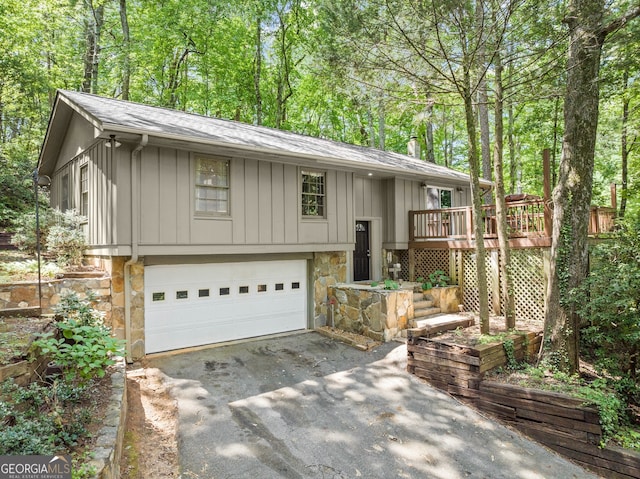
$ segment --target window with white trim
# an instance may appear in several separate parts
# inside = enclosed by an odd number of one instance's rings
[[[195,160],[195,212],[202,214],[229,215],[229,160],[223,159],[203,157],[197,157]]]
[[[426,205],[426,209],[440,209],[449,208],[453,207],[453,190],[450,188],[444,188],[428,186],[426,192],[427,190]]]
[[[60,210],[63,212],[69,210],[69,176],[67,172],[62,176],[61,183],[60,206]]]
[[[301,170],[302,182],[302,216],[307,217],[316,217],[325,218],[326,193],[325,188],[326,180],[325,173],[315,171]]]
[[[79,214],[87,218],[89,210],[89,190],[88,169],[88,165],[85,165],[80,168],[80,209]]]

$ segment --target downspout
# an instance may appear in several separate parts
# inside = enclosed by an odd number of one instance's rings
[[[137,173],[138,172],[137,165],[141,150],[148,144],[148,134],[143,134],[137,147],[131,153],[130,170],[131,192],[131,257],[124,265],[124,292],[125,316],[126,362],[133,363],[132,355],[131,312],[131,299],[132,294],[130,281],[131,277],[131,266],[138,262],[138,218],[139,206],[137,184],[138,184]]]

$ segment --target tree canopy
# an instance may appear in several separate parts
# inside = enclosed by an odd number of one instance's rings
[[[502,65],[506,192],[542,193],[541,149],[550,148],[557,173],[563,128],[563,90],[566,84],[567,6],[561,2],[463,2],[284,0],[149,0],[5,0],[0,7],[0,183],[3,193],[0,223],[6,225],[28,199],[28,177],[35,164],[56,88],[78,90],[300,132],[358,144],[404,152],[410,136],[419,137],[423,159],[464,170],[469,168],[469,144],[463,97],[459,95],[465,61],[474,63],[470,86],[474,109],[495,101],[495,54],[500,53]],[[617,182],[624,209],[637,211],[638,157],[639,92],[638,25],[632,24],[613,32],[603,50],[599,132],[596,144],[593,192],[594,202],[609,204],[609,183]],[[613,17],[626,10],[625,1],[612,3],[605,14]],[[489,108],[488,121],[495,123],[494,109]],[[487,94],[479,100],[480,84]]]

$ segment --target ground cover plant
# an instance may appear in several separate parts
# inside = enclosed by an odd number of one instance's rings
[[[61,372],[40,378],[25,387],[8,380],[0,384],[0,454],[24,455],[31,454],[72,454],[74,460],[73,477],[77,479],[90,476],[92,472],[86,465],[90,455],[85,448],[90,440],[91,432],[102,426],[93,419],[101,416],[96,411],[105,405],[109,397],[110,382],[106,376],[109,366],[114,363],[114,356],[122,353],[124,343],[112,337],[109,330],[103,323],[101,314],[91,305],[92,298],[81,299],[74,292],[62,297],[60,304],[56,309],[57,320],[55,324],[58,334],[44,333],[33,344],[39,354],[46,354]]]

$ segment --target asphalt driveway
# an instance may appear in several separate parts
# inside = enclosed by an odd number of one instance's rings
[[[521,479],[548,478],[593,478],[597,477],[533,442],[481,415],[405,372],[406,346],[389,342],[370,352],[362,352],[313,333],[302,333],[283,337],[247,342],[151,359],[148,366],[158,368],[166,375],[178,404],[179,416],[179,453],[182,478],[247,478],[256,479],[279,478],[498,478]]]

